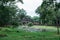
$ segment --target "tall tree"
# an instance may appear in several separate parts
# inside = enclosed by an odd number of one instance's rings
[[[14,4],[18,1],[20,1],[22,3],[23,3],[22,0],[17,0],[17,1],[15,0],[0,0],[0,26],[4,26],[5,25],[10,24],[10,22],[15,15],[17,11],[17,6]]]
[[[56,26],[57,26],[57,32],[59,35],[59,31],[60,21],[60,13],[59,15],[60,11],[60,3],[59,3],[55,0],[43,0],[43,1],[42,5],[37,8],[36,11],[39,15],[40,13],[40,17],[42,24],[47,24],[52,25],[52,24]]]
[[[23,9],[19,9],[17,15],[17,16],[21,21],[26,15],[26,11]]]
[[[17,14],[16,15],[18,19],[19,23],[22,23],[23,18],[26,17],[26,13],[28,13],[23,9],[19,9]]]

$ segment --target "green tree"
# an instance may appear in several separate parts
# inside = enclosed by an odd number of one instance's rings
[[[44,24],[57,26],[57,32],[59,35],[59,31],[60,21],[60,13],[59,15],[60,11],[60,3],[56,2],[56,0],[43,0],[43,2],[41,6],[40,6],[36,9],[36,13],[38,13],[40,15],[41,23]]]
[[[2,26],[6,25],[11,24],[11,21],[12,19],[15,15],[17,11],[17,6],[14,4],[18,1],[20,1],[22,3],[23,3],[22,0],[17,0],[17,1],[13,0],[0,0],[0,26]]]
[[[19,9],[17,15],[17,16],[19,23],[22,23],[23,18],[26,17],[26,11],[23,9]]]
[[[51,3],[52,0],[47,1],[49,0],[44,0],[41,6],[39,6],[36,10],[36,11],[40,16],[41,24],[46,24],[50,22],[48,21],[51,21],[52,17],[51,19],[52,13],[51,14],[53,3],[52,1]],[[50,10],[51,10],[51,11],[50,12]],[[48,17],[47,18],[47,16],[48,16]]]
[[[40,21],[38,20],[40,20],[38,16],[33,16],[35,17],[32,17],[33,22],[36,21],[40,23]]]

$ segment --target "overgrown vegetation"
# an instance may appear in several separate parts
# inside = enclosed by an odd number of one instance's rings
[[[60,36],[55,33],[57,32],[31,32],[27,31],[27,32],[23,30],[19,30],[19,32],[17,32],[18,30],[17,29],[5,28],[1,28],[0,33],[0,40],[60,40]],[[8,31],[4,31],[7,30],[8,29]]]
[[[34,25],[32,24],[34,23],[30,22],[27,24],[29,28],[30,27]]]
[[[36,13],[38,13],[40,17],[37,17],[36,16],[32,18],[31,17],[26,15],[26,11],[24,9],[20,9],[15,4],[19,1],[22,3],[24,2],[22,0],[0,0],[0,40],[60,40],[60,34],[59,33],[60,31],[59,31],[60,28],[59,27],[60,26],[60,2],[59,3],[56,0],[49,0],[47,1],[47,0],[43,0],[43,1],[40,7],[40,6],[36,9]],[[36,29],[34,29],[34,27],[32,27],[34,23],[35,25],[39,25],[40,24],[41,25],[42,24],[42,25],[52,25],[57,27],[57,33],[56,33],[56,31],[53,31],[51,30],[51,31],[48,30],[48,31],[47,30],[48,29],[47,26],[46,26],[46,29],[43,28],[43,29],[41,28],[39,29],[37,28],[37,26],[36,26]],[[24,25],[23,29],[17,29],[18,25]],[[25,24],[29,27],[25,27]],[[24,28],[26,28],[27,30],[23,30]],[[42,29],[42,31],[39,31],[40,29]],[[58,33],[59,35],[56,34]],[[29,28],[31,28],[30,30]],[[27,31],[27,30],[29,30]],[[38,30],[36,31],[36,30]],[[42,26],[43,27],[43,26]],[[20,27],[21,28],[21,27]],[[54,27],[53,28],[54,28]],[[52,28],[51,29],[52,29]],[[32,29],[33,29],[33,30]],[[35,30],[35,31],[34,30]]]

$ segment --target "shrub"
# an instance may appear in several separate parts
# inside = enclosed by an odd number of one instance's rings
[[[13,27],[13,28],[19,26],[18,22],[14,22],[12,23]]]
[[[18,29],[16,32],[19,33]]]
[[[42,29],[42,32],[46,32],[47,30],[46,29]]]
[[[29,27],[33,26],[33,24],[34,23],[30,22],[28,24]]]
[[[0,37],[5,37],[9,35],[6,34],[0,34]]]
[[[12,32],[12,30],[10,29],[5,29],[6,32]]]
[[[12,30],[8,28],[4,28],[0,31],[7,32],[12,32]]]

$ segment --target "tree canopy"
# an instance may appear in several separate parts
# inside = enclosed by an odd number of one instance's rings
[[[43,2],[41,6],[40,6],[36,9],[36,13],[40,14],[40,18],[41,24],[48,25],[52,25],[57,26],[57,32],[59,35],[59,31],[60,21],[60,1],[58,4],[57,0],[43,0]]]
[[[0,0],[0,26],[2,26],[6,25],[11,24],[11,21],[13,17],[15,17],[16,12],[17,14],[18,8],[17,10],[18,7],[14,4],[19,1],[22,3],[24,2],[21,0]]]
[[[59,13],[60,13],[59,9],[60,11],[60,3],[56,2],[56,0],[43,0],[43,3],[40,5],[42,6],[40,6],[36,9],[36,13],[40,14],[40,18],[42,23],[45,24],[45,23],[48,24],[54,24],[56,20],[57,19],[59,19],[56,17],[60,17]]]

